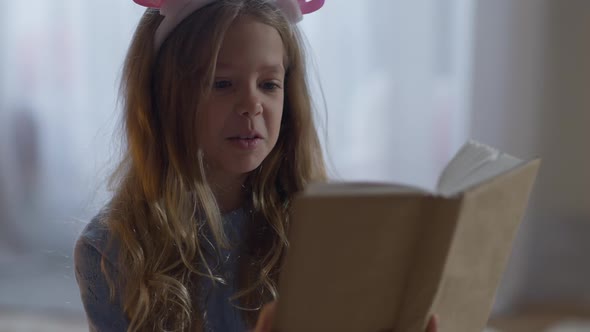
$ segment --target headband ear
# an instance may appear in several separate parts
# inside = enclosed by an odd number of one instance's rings
[[[164,0],[132,0],[136,3],[142,6],[150,8],[155,8],[159,9],[161,7]]]
[[[299,5],[303,14],[307,14],[312,13],[318,10],[324,5],[325,1],[326,0],[307,0],[309,1],[303,0],[298,0]]]
[[[297,0],[303,14],[307,14],[312,13],[320,9],[324,4],[326,0]],[[161,8],[162,4],[163,4],[164,0],[132,0],[136,3],[142,6],[152,8]]]
[[[165,17],[160,24],[156,31],[154,39],[154,44],[155,50],[158,50],[165,39],[172,30],[184,19],[193,12],[217,0],[132,0],[136,3],[145,7],[159,9],[160,15]],[[301,21],[304,14],[312,13],[320,9],[324,4],[326,0],[271,0],[283,11],[287,18],[291,23],[295,24]]]

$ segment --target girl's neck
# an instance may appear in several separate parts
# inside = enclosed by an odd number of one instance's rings
[[[226,213],[243,207],[246,201],[247,196],[244,187],[244,182],[246,178],[246,175],[242,175],[234,177],[223,175],[219,175],[217,176],[210,176],[210,182],[211,188],[219,206],[221,213]]]

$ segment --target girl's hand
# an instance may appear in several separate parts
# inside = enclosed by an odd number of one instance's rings
[[[437,332],[438,330],[438,315],[432,315],[430,319],[426,329],[426,332]]]
[[[268,303],[264,305],[259,315],[255,329],[253,332],[272,332],[273,319],[275,315],[277,304],[276,299],[275,301]]]
[[[257,322],[254,332],[271,332],[273,321],[275,314],[277,305],[277,301],[273,301],[273,302],[266,304],[262,309]],[[438,316],[435,315],[430,318],[427,328],[425,332],[438,332]]]

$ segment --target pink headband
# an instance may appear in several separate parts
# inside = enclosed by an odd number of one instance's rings
[[[165,39],[176,26],[192,13],[201,8],[215,1],[216,0],[133,0],[137,4],[146,7],[159,9],[161,15],[165,17],[156,31],[155,36],[155,49],[158,50]],[[290,22],[295,24],[301,21],[304,14],[308,14],[319,10],[324,4],[325,0],[266,0],[273,2],[283,11]]]

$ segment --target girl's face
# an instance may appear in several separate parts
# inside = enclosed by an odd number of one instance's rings
[[[275,28],[261,23],[251,18],[245,17],[236,20],[227,31],[219,53],[216,67],[214,84],[209,98],[205,101],[202,109],[199,139],[209,169],[214,175],[232,178],[237,175],[243,175],[257,168],[269,154],[276,144],[279,134],[283,108],[285,75],[284,60],[284,49],[281,37]]]

